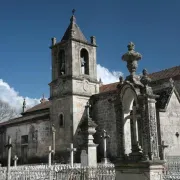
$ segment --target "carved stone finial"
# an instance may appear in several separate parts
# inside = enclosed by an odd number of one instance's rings
[[[44,96],[44,94],[43,94],[41,99],[40,102],[42,103],[46,102],[46,100]]]
[[[130,42],[127,47],[128,47],[128,52],[126,53],[122,56],[122,60],[127,62],[127,67],[132,77],[133,76],[134,76],[136,72],[136,70],[138,66],[137,60],[138,62],[142,57],[143,56],[139,53],[134,51],[135,47],[134,43],[132,42]]]
[[[72,16],[70,20],[71,23],[75,23],[76,19],[74,15],[76,10],[74,8],[72,11]]]
[[[89,100],[86,104],[85,109],[86,107],[86,115],[88,119],[90,116],[90,112],[89,108],[90,110],[90,105]]]
[[[99,78],[99,85],[102,86],[103,84],[102,80],[103,79]]]
[[[135,44],[132,42],[130,42],[127,47],[128,47],[128,51],[131,51],[135,49]]]
[[[169,80],[170,85],[173,87],[174,85],[174,81],[171,77]]]
[[[25,98],[24,98],[22,110],[23,114],[25,111],[26,106],[26,102]]]
[[[56,125],[52,124],[51,129],[54,134],[56,131],[55,126]]]
[[[54,36],[52,39],[51,37],[52,45],[53,47],[56,43],[56,38]]]
[[[119,79],[120,84],[122,84],[124,80],[123,76],[120,76]]]
[[[146,86],[149,85],[150,81],[151,83],[151,78],[148,77],[148,73],[147,69],[143,69],[142,73],[143,75],[141,79],[141,83]]]
[[[142,74],[143,72],[143,76],[147,76],[148,74],[147,69],[143,69]]]

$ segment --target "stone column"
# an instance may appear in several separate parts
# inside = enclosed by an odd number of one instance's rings
[[[48,165],[51,166],[52,160],[52,153],[54,152],[51,147],[52,146],[49,146],[49,150],[48,161]]]
[[[66,149],[69,151],[70,151],[70,162],[72,168],[74,164],[74,151],[76,151],[76,148],[73,147],[73,143],[71,143],[70,146],[71,147]]]
[[[104,129],[103,134],[101,137],[103,140],[103,144],[104,156],[102,160],[103,163],[107,164],[108,163],[107,152],[107,139],[111,137],[107,134],[106,129],[105,131]]]
[[[152,95],[150,99],[150,97],[147,97],[147,104],[146,108],[147,107],[146,111],[147,111],[145,119],[145,123],[147,123],[149,127],[149,131],[143,133],[150,133],[148,134],[149,136],[149,141],[145,142],[148,143],[149,143],[149,156],[150,160],[157,160],[155,159],[159,160],[159,154],[158,141],[157,126],[156,115],[156,111],[155,107],[156,99],[155,101],[156,96],[152,97]]]
[[[8,143],[5,147],[8,149],[8,156],[7,169],[7,180],[10,180],[10,173],[11,159],[11,149],[12,147],[11,138],[9,135],[8,139]]]
[[[165,145],[164,141],[163,140],[160,146],[162,150],[162,160],[165,160],[165,150],[164,152],[165,148],[168,148],[168,145]]]
[[[52,147],[53,147],[52,151],[53,157],[53,162],[55,159],[55,146],[56,144],[55,139],[56,141],[55,136],[56,130],[54,124],[52,124]]]
[[[93,135],[96,133],[96,130],[95,130],[97,126],[96,124],[91,118],[89,114],[89,107],[90,109],[89,101],[85,107],[86,109],[87,125],[87,131],[88,137],[87,141],[88,140],[87,144],[88,160],[88,166],[91,167],[97,167],[97,144],[93,143],[94,139]]]

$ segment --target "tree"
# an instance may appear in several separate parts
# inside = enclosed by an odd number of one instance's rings
[[[1,100],[0,101],[0,123],[2,121],[6,121],[11,119],[17,117],[18,114],[16,110],[9,105],[8,103]]]

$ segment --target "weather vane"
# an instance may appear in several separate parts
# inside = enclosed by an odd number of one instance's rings
[[[76,10],[74,8],[72,11],[73,16],[74,15]]]

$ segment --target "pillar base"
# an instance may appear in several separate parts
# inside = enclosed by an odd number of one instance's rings
[[[106,164],[110,163],[109,159],[107,158],[102,158],[101,163]]]
[[[162,180],[164,167],[164,161],[158,160],[156,161],[150,161],[132,162],[125,161],[117,162],[115,165],[116,175],[116,179],[121,179],[132,180]]]

